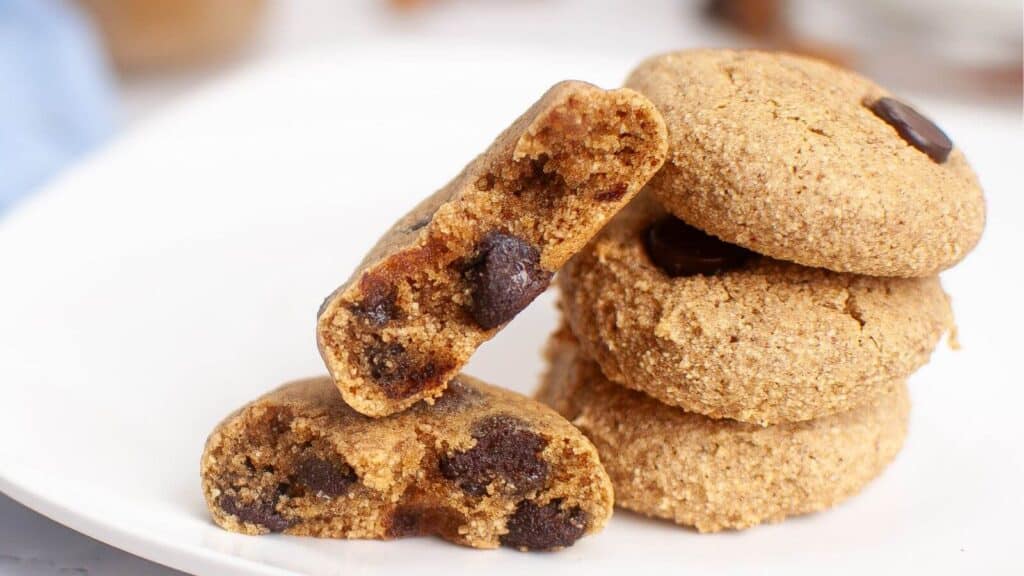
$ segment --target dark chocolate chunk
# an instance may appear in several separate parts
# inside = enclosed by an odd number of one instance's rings
[[[619,200],[624,196],[628,189],[627,185],[623,183],[620,183],[610,188],[594,195],[594,199],[600,202],[611,202]]]
[[[480,242],[477,253],[464,272],[473,294],[470,311],[477,324],[484,329],[495,328],[509,321],[546,289],[554,273],[541,269],[539,251],[521,238],[500,232],[491,232]]]
[[[513,515],[508,518],[507,525],[508,532],[499,539],[503,545],[520,549],[537,550],[546,550],[570,546],[583,535],[587,527],[587,514],[576,506],[565,510],[560,509],[561,501],[556,499],[543,506],[537,506],[533,501],[525,500],[519,504]]]
[[[264,527],[272,532],[282,532],[292,524],[276,511],[276,499],[272,501],[259,500],[249,503],[242,503],[232,496],[225,494],[218,499],[218,506],[228,514],[236,516],[239,521]]]
[[[462,490],[471,495],[480,496],[487,494],[487,488],[496,478],[501,478],[514,487],[514,492],[520,494],[543,487],[548,475],[548,465],[540,456],[540,452],[547,446],[547,440],[528,429],[526,423],[514,417],[506,415],[494,415],[483,419],[475,425],[472,434],[477,443],[469,450],[442,456],[439,460],[439,469],[443,477],[456,482]]]
[[[456,510],[446,507],[430,507],[415,505],[400,505],[393,512],[388,527],[388,535],[395,538],[407,536],[430,535],[438,535],[449,538],[457,538],[459,527],[466,523],[465,517]]]
[[[870,108],[874,114],[892,126],[907,143],[924,153],[937,163],[945,162],[953,148],[953,144],[946,134],[930,120],[908,105],[889,97],[883,97],[871,104]]]
[[[302,485],[315,492],[330,497],[337,497],[347,492],[350,486],[358,480],[354,470],[346,463],[342,461],[338,462],[329,461],[313,455],[301,459],[296,466],[292,477],[293,481]]]
[[[697,275],[710,275],[740,266],[752,256],[751,252],[741,247],[724,242],[701,231],[672,216],[668,216],[651,224],[645,235],[645,245],[649,258],[670,277],[679,277]]]
[[[379,342],[367,347],[365,353],[371,378],[377,383],[388,398],[405,398],[430,386],[434,379],[445,370],[436,363],[429,361],[421,363],[409,355],[404,346],[395,342]]]
[[[351,309],[354,314],[364,319],[370,326],[381,327],[387,324],[393,319],[397,317],[398,311],[396,303],[397,295],[395,287],[384,280],[372,275],[366,275],[360,282],[360,287],[364,295],[362,301],[353,305]]]

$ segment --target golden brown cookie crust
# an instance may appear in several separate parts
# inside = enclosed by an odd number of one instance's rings
[[[948,299],[937,278],[878,278],[836,273],[756,256],[740,267],[710,276],[669,277],[648,258],[643,239],[648,226],[666,214],[645,192],[613,220],[597,238],[565,267],[559,277],[564,315],[587,355],[595,359],[611,380],[650,395],[663,402],[712,417],[764,424],[805,420],[846,410],[885,393],[925,363],[942,334],[953,325]]]
[[[827,509],[858,492],[884,469],[900,450],[906,433],[909,409],[908,393],[904,384],[897,385],[893,392],[852,410],[820,419],[765,427],[728,420],[714,420],[659,403],[646,395],[612,384],[601,373],[597,365],[580,354],[567,330],[553,337],[549,350],[552,365],[537,398],[550,404],[580,428],[595,444],[614,485],[617,505],[650,516],[662,518],[706,532],[747,528],[763,522],[777,522],[789,516]]]
[[[325,301],[318,316],[317,338],[321,354],[347,403],[362,414],[381,416],[402,411],[420,400],[436,398],[479,345],[491,337],[546,286],[552,274],[634,196],[662,164],[667,148],[665,128],[658,112],[644,97],[629,89],[603,90],[585,83],[570,81],[555,85],[454,180],[403,217],[378,242],[349,280]]]
[[[249,534],[273,532],[333,538],[388,538],[431,533],[460,544],[482,548],[504,545],[524,549],[555,549],[571,545],[578,537],[600,531],[610,517],[613,501],[611,486],[591,443],[554,411],[530,399],[485,384],[466,375],[458,375],[443,398],[432,405],[422,404],[393,417],[374,419],[358,414],[344,403],[328,377],[288,383],[228,416],[210,435],[201,462],[203,490],[213,521],[227,530]]]
[[[668,209],[687,222],[722,239],[775,258],[838,271],[881,276],[931,276],[959,262],[977,243],[984,227],[985,209],[981,189],[961,150],[955,148],[941,165],[903,140],[896,130],[868,109],[870,104],[889,93],[863,77],[818,61],[786,54],[727,50],[691,50],[649,58],[632,73],[625,84],[647,95],[663,114],[669,131],[669,158],[650,186]]]

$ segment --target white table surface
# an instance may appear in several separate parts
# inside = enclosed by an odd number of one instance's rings
[[[128,130],[198,87],[214,80],[226,69],[242,67],[287,56],[330,43],[355,42],[378,35],[398,35],[449,40],[455,37],[470,42],[513,41],[545,46],[630,55],[638,59],[650,53],[689,46],[730,44],[731,38],[701,28],[694,11],[678,0],[647,0],[639,2],[568,0],[541,2],[439,2],[435,6],[400,16],[387,10],[384,0],[339,1],[329,0],[292,0],[273,2],[259,38],[247,52],[234,61],[214,69],[166,78],[128,81],[122,88],[124,123]],[[43,517],[0,493],[0,576],[133,574],[143,576],[181,573],[139,558],[75,532]],[[1019,122],[1018,110],[1006,109],[1006,122]]]
[[[181,573],[137,557],[75,532],[32,511],[4,495],[0,494],[0,575],[37,576],[60,575],[104,575],[167,576]]]

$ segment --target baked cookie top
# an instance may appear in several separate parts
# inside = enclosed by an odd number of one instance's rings
[[[669,133],[669,159],[650,185],[661,202],[683,220],[722,239],[779,259],[839,271],[881,276],[930,276],[957,263],[977,244],[985,224],[983,193],[962,152],[929,120],[867,79],[823,62],[787,54],[728,50],[692,50],[656,56],[640,64],[625,84],[647,95],[663,114]]]
[[[559,275],[564,315],[586,353],[600,364],[609,379],[652,396],[665,403],[708,416],[765,424],[805,420],[847,410],[882,394],[926,363],[936,343],[953,322],[949,302],[937,278],[888,278],[839,273],[764,257],[706,235],[670,215],[645,192],[618,215]]]

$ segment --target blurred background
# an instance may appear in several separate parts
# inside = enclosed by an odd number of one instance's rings
[[[696,46],[760,47],[805,53],[862,71],[897,93],[981,108],[1020,125],[1022,101],[1022,5],[1020,0],[357,0],[0,0],[0,216],[79,160],[194,91],[240,69],[329,45],[400,39],[406,42],[453,42],[469,51],[488,43],[637,60],[656,52]],[[164,569],[118,552],[47,521],[0,494],[0,574],[170,573]]]
[[[1022,3],[1015,0],[457,0],[0,0],[0,212],[44,183],[77,158],[197,88],[239,68],[332,44],[357,43],[391,37],[428,42],[434,40],[464,44],[468,50],[481,43],[500,43],[638,59],[655,52],[694,46],[753,46],[788,50],[812,55],[860,70],[901,94],[957,101],[970,106],[1005,109],[1012,122],[1020,122],[1022,74]]]

